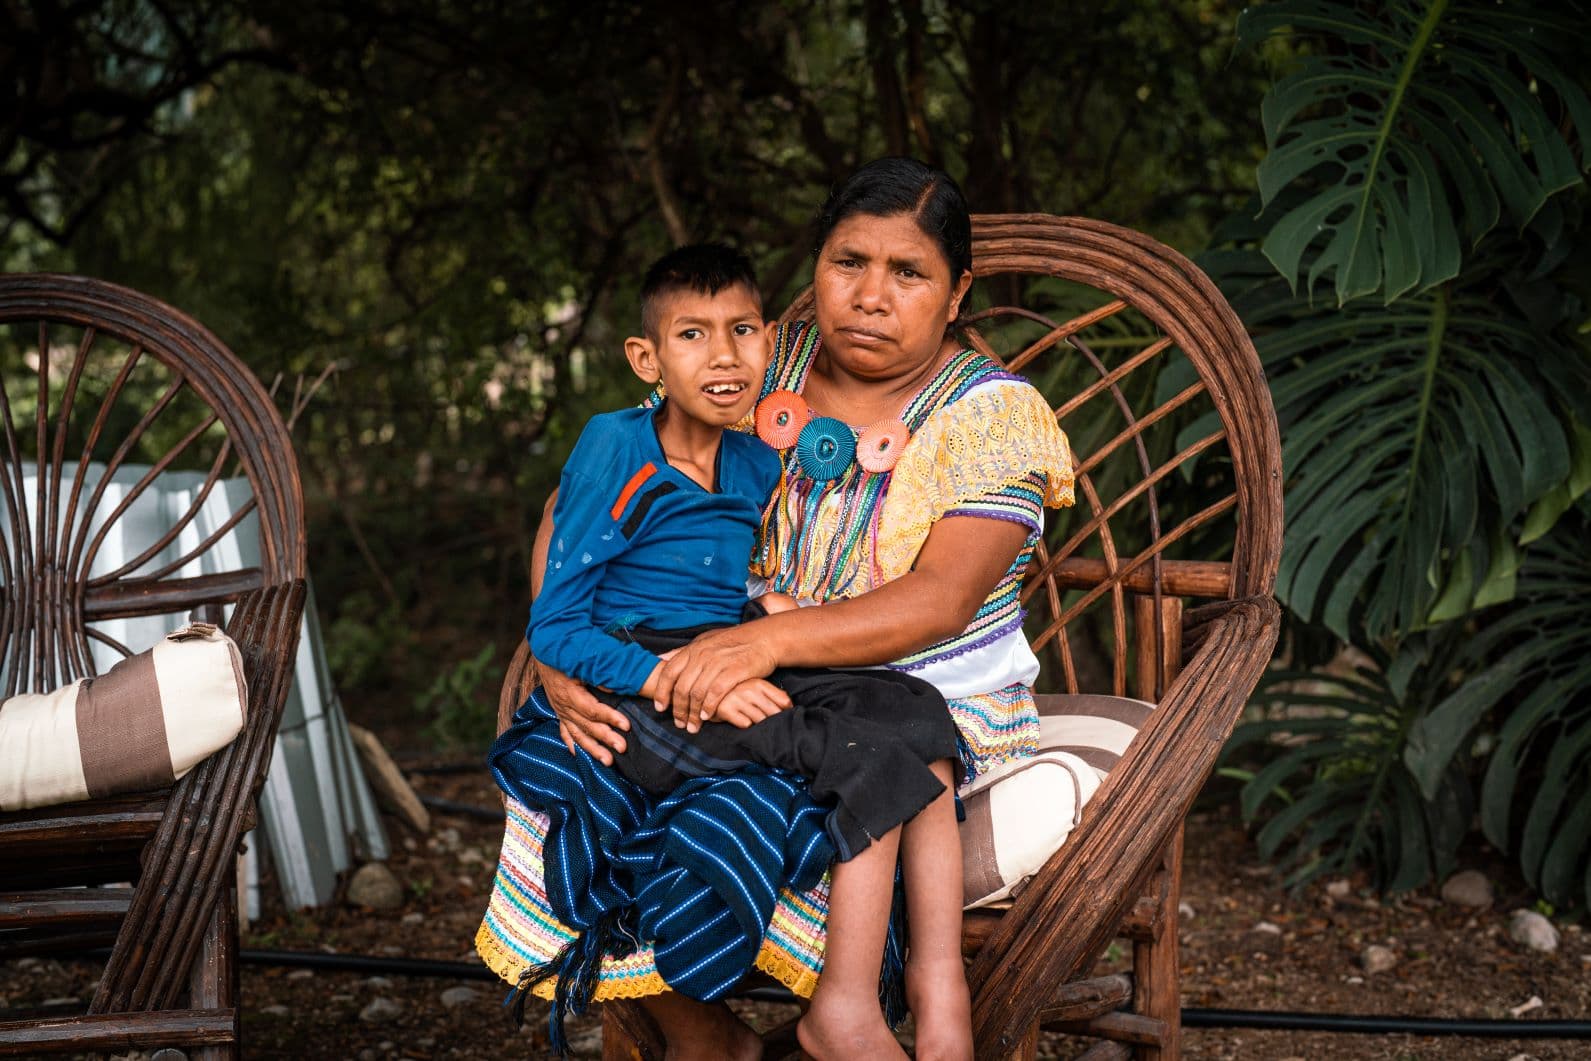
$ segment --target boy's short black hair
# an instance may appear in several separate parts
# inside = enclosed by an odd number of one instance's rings
[[[738,250],[720,242],[705,242],[679,247],[660,258],[649,267],[642,283],[640,298],[643,329],[648,338],[656,339],[658,330],[657,309],[662,296],[681,291],[689,291],[710,296],[735,285],[743,285],[760,300],[760,293],[753,268],[748,258]]]

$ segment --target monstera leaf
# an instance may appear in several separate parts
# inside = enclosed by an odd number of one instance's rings
[[[1368,864],[1382,887],[1400,891],[1447,873],[1476,813],[1490,843],[1514,856],[1527,882],[1561,909],[1591,910],[1591,627],[1584,602],[1591,597],[1591,504],[1583,500],[1543,539],[1529,549],[1519,572],[1517,600],[1484,613],[1475,631],[1453,622],[1402,640],[1391,654],[1374,648],[1352,669],[1339,662],[1324,672],[1271,671],[1250,704],[1255,717],[1237,728],[1223,752],[1222,775],[1242,780],[1241,806],[1245,819],[1257,823],[1261,855],[1278,859],[1294,883]],[[1484,766],[1477,807],[1470,780]]]
[[[1431,712],[1441,677],[1461,647],[1455,637],[1407,639],[1392,657],[1377,651],[1353,669],[1339,666],[1331,673],[1273,671],[1266,675],[1250,706],[1260,717],[1239,725],[1223,750],[1221,774],[1242,780],[1241,807],[1245,820],[1259,825],[1256,839],[1261,855],[1288,871],[1287,884],[1297,885],[1324,874],[1339,875],[1368,864],[1382,888],[1398,891],[1417,887],[1449,872],[1473,813],[1473,792],[1463,770],[1446,770],[1432,793],[1424,794],[1405,760],[1408,729]]]
[[[1579,182],[1591,133],[1591,102],[1566,68],[1584,36],[1585,16],[1574,4],[1542,5],[1445,2],[1334,3],[1327,0],[1281,0],[1246,10],[1238,23],[1239,47],[1252,46],[1271,36],[1292,35],[1309,49],[1267,95],[1261,113],[1270,150],[1256,173],[1264,205],[1289,188],[1306,193],[1272,225],[1262,245],[1265,255],[1289,282],[1312,293],[1318,279],[1334,280],[1338,305],[1374,293],[1388,303],[1411,291],[1423,291],[1458,274],[1465,248],[1493,229],[1503,211],[1518,228],[1530,221],[1552,194]],[[1581,158],[1577,160],[1564,131],[1570,122],[1578,129]]]
[[[1521,554],[1517,522],[1528,510],[1539,519],[1562,514],[1563,506],[1541,507],[1543,500],[1579,496],[1591,482],[1591,434],[1577,420],[1591,391],[1591,358],[1553,331],[1541,332],[1496,293],[1496,254],[1477,254],[1474,275],[1387,306],[1359,302],[1340,309],[1311,308],[1263,266],[1255,252],[1238,249],[1202,257],[1256,336],[1282,427],[1288,523],[1276,594],[1302,619],[1324,623],[1335,635],[1358,644],[1407,633],[1510,597]],[[1173,371],[1160,380],[1163,390],[1182,382]],[[1184,432],[1190,436],[1210,426],[1196,422]]]
[[[1480,817],[1486,836],[1498,849],[1515,854],[1527,881],[1558,906],[1591,908],[1591,625],[1586,610],[1591,594],[1591,563],[1584,545],[1591,537],[1591,521],[1582,505],[1529,551],[1519,573],[1518,600],[1468,640],[1467,657],[1488,664],[1474,671],[1451,695],[1411,725],[1403,760],[1425,795],[1432,798],[1495,705],[1508,708],[1494,732],[1481,790]]]

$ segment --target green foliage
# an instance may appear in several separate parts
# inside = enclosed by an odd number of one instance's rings
[[[1215,267],[1256,335],[1284,432],[1284,460],[1288,481],[1286,542],[1277,593],[1300,618],[1321,622],[1342,639],[1395,637],[1508,598],[1519,561],[1520,519],[1530,512],[1542,524],[1554,514],[1542,503],[1572,494],[1590,453],[1574,419],[1591,393],[1591,363],[1561,334],[1539,328],[1496,289],[1500,254],[1480,254],[1454,282],[1386,305],[1362,303],[1332,311],[1304,305],[1250,253],[1224,256]]]
[[[1417,887],[1450,871],[1455,853],[1469,827],[1473,798],[1463,769],[1445,771],[1430,798],[1425,797],[1404,759],[1411,728],[1432,709],[1458,644],[1441,641],[1408,645],[1400,657],[1373,656],[1364,664],[1331,672],[1274,671],[1267,675],[1253,703],[1265,716],[1240,727],[1223,751],[1223,769],[1232,777],[1247,773],[1231,765],[1257,753],[1261,762],[1241,788],[1241,810],[1247,822],[1266,818],[1256,837],[1261,855],[1278,860],[1293,885],[1321,875],[1345,873],[1361,862],[1374,868],[1379,887],[1401,890]]]
[[[1500,685],[1510,700],[1509,709],[1484,736],[1491,748],[1481,786],[1479,808],[1483,832],[1498,849],[1515,854],[1527,881],[1556,906],[1591,909],[1591,626],[1586,617],[1586,601],[1591,598],[1591,563],[1584,546],[1591,537],[1591,513],[1583,502],[1552,534],[1527,553],[1519,575],[1518,603],[1477,632],[1467,650],[1472,658],[1489,662],[1456,691],[1482,700]],[[1414,733],[1408,755],[1425,791],[1430,777],[1444,769],[1443,758],[1463,745],[1477,719],[1462,705],[1434,710]]]
[[[396,647],[405,652],[412,650],[410,630],[400,610],[392,604],[379,601],[369,592],[360,591],[347,595],[340,603],[339,615],[328,625],[324,639],[328,666],[338,689],[368,689],[379,683]]]
[[[1310,0],[1282,0],[1248,9],[1238,22],[1239,48],[1286,30],[1321,47],[1303,55],[1265,97],[1261,113],[1269,152],[1256,173],[1265,205],[1291,187],[1309,192],[1272,223],[1262,250],[1284,277],[1311,293],[1318,279],[1332,277],[1338,304],[1375,294],[1386,304],[1459,275],[1465,243],[1473,244],[1494,228],[1503,209],[1517,229],[1529,224],[1553,194],[1580,184],[1583,165],[1552,110],[1562,108],[1582,141],[1591,136],[1591,102],[1570,67],[1585,21],[1535,5],[1406,0],[1373,5]],[[1307,250],[1319,249],[1305,268]]]
[[[1270,152],[1258,170],[1262,208],[1231,220],[1207,261],[1256,335],[1282,424],[1288,512],[1278,595],[1290,606],[1295,659],[1302,663],[1319,623],[1352,649],[1325,669],[1273,674],[1228,747],[1224,775],[1244,779],[1242,802],[1265,854],[1283,857],[1294,882],[1368,863],[1384,888],[1410,889],[1446,872],[1478,806],[1486,837],[1517,857],[1527,880],[1561,908],[1591,906],[1591,618],[1583,544],[1590,534],[1584,501],[1591,479],[1591,353],[1584,328],[1591,290],[1584,181],[1591,116],[1582,69],[1565,58],[1576,31],[1546,6],[1444,3],[1349,4],[1285,0],[1246,12],[1239,33],[1246,44],[1291,28],[1300,54],[1262,106]],[[1325,277],[1335,284],[1338,308],[1316,306],[1309,293]]]
[[[501,667],[497,664],[495,645],[487,644],[474,656],[440,668],[428,688],[414,698],[414,709],[430,720],[426,731],[445,747],[481,748],[489,742],[494,732],[496,715],[496,689],[501,677]]]
[[[1257,838],[1263,856],[1279,858],[1293,884],[1369,864],[1383,888],[1406,890],[1447,874],[1477,812],[1484,834],[1496,848],[1515,855],[1527,882],[1560,910],[1591,910],[1591,630],[1583,617],[1591,590],[1591,565],[1582,546],[1591,535],[1591,511],[1581,506],[1523,559],[1516,602],[1492,610],[1477,631],[1453,622],[1401,642],[1396,655],[1376,654],[1351,670],[1339,663],[1328,671],[1275,671],[1267,676],[1252,706],[1258,717],[1240,726],[1223,752],[1222,775],[1242,781],[1241,806],[1246,821],[1264,821]]]

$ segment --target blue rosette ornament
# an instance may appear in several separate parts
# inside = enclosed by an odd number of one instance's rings
[[[808,422],[801,430],[795,445],[796,457],[803,471],[815,481],[827,482],[843,474],[853,461],[856,451],[856,441],[854,433],[848,425],[833,417],[818,417]]]

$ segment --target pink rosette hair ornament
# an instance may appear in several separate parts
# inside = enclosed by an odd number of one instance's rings
[[[784,450],[795,444],[802,430],[812,418],[811,410],[801,395],[786,389],[772,391],[757,404],[755,412],[756,434],[773,449]]]
[[[857,441],[856,462],[866,471],[872,473],[883,473],[892,470],[911,435],[908,426],[898,419],[891,419],[877,422],[863,430]]]

